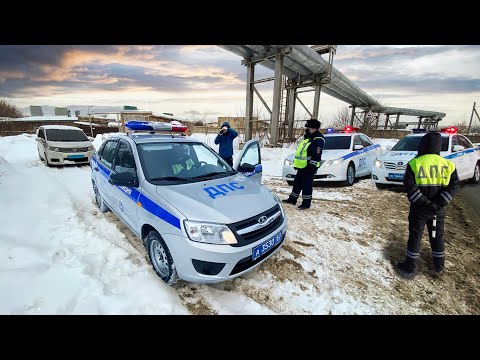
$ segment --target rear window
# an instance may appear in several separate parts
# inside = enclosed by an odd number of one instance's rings
[[[325,143],[324,150],[331,150],[348,149],[350,148],[351,138],[351,136],[325,136]]]
[[[391,150],[394,151],[418,151],[418,146],[422,137],[423,136],[407,136],[399,140]],[[448,151],[448,144],[449,138],[447,137],[442,137],[442,144],[441,151]]]
[[[46,129],[47,140],[51,141],[70,142],[88,141],[87,136],[80,130],[74,130],[54,129]]]

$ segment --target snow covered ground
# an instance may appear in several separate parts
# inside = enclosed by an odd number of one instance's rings
[[[69,166],[61,168],[47,168],[38,158],[34,134],[0,138],[0,314],[307,314],[361,314],[426,313],[430,311],[410,307],[403,298],[395,298],[391,290],[398,286],[392,266],[384,254],[380,236],[372,231],[372,222],[364,213],[351,211],[361,204],[369,204],[370,198],[379,194],[368,178],[350,187],[326,186],[314,189],[312,211],[307,214],[287,206],[289,225],[286,242],[278,253],[253,271],[231,281],[209,285],[180,282],[172,287],[166,285],[156,276],[141,247],[134,245],[135,238],[112,214],[107,216],[97,210],[91,185],[89,166]],[[291,189],[280,177],[284,158],[295,150],[291,148],[276,149],[264,148],[262,152],[264,183],[282,197],[286,197]],[[206,139],[204,134],[193,135],[215,148],[212,135]],[[385,149],[388,144],[393,145],[397,140],[373,139]],[[389,201],[397,201],[401,194],[385,194]],[[93,143],[97,149],[103,140],[100,134]],[[360,274],[350,271],[356,266],[362,269]],[[377,220],[382,221],[383,212],[379,211]]]

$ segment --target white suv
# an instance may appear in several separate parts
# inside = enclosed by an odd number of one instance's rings
[[[92,144],[93,138],[87,137],[81,129],[73,126],[55,125],[41,125],[37,131],[37,149],[40,160],[45,161],[47,166],[55,165],[76,164],[89,164],[95,150]]]

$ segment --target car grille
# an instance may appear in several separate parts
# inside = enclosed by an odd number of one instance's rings
[[[241,221],[236,223],[230,224],[228,226],[236,236],[238,243],[230,246],[239,247],[244,246],[252,243],[268,235],[273,233],[276,229],[280,227],[283,222],[283,216],[280,207],[277,203],[275,206],[268,210],[250,218]],[[280,211],[280,215],[271,223],[259,229],[254,230],[248,233],[240,234],[237,232],[254,225],[258,223],[258,219],[263,216],[266,216],[268,219]]]
[[[395,162],[384,162],[384,167],[389,170],[401,171],[405,171],[406,169],[406,165],[408,164],[399,165]]]
[[[88,148],[87,147],[83,147],[81,148],[59,148],[59,152],[68,153],[76,153],[87,152],[88,150]],[[72,150],[75,149],[75,151]]]

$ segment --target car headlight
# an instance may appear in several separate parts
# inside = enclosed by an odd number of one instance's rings
[[[96,149],[92,146],[89,146],[88,149],[88,151],[91,151]]]
[[[184,222],[186,231],[189,238],[193,241],[211,244],[216,244],[227,245],[236,244],[237,240],[234,234],[227,226],[220,224],[185,220]]]
[[[293,167],[293,162],[287,159],[284,161],[284,164],[287,166]]]
[[[49,146],[48,149],[55,152],[59,152],[60,151],[58,147]]]
[[[343,161],[343,159],[339,158],[341,159],[330,160],[326,161],[323,166],[326,167],[338,165],[342,163]]]
[[[375,160],[374,162],[374,166],[380,168],[384,167],[383,166],[383,162],[379,160]]]

